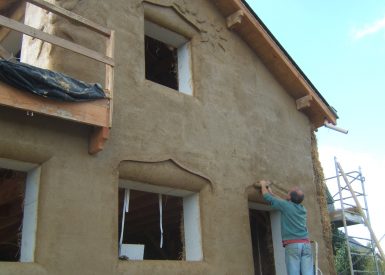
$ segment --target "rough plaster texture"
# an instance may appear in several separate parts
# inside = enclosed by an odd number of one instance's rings
[[[189,1],[148,1],[173,8],[185,22],[193,26],[195,33],[191,38],[194,87],[194,97],[188,96],[144,79],[144,9],[141,1],[63,0],[54,2],[87,18],[116,30],[115,56],[116,60],[113,121],[111,134],[103,151],[94,156],[87,154],[89,127],[56,119],[38,116],[30,117],[19,111],[0,108],[0,157],[38,163],[42,169],[38,219],[37,245],[34,264],[0,263],[2,274],[53,274],[58,275],[83,274],[254,274],[248,210],[248,187],[258,179],[267,178],[287,183],[287,189],[296,184],[302,186],[306,195],[305,205],[308,209],[311,238],[320,242],[320,263],[324,274],[328,274],[322,234],[320,214],[313,178],[311,150],[311,126],[307,117],[296,109],[295,102],[280,85],[252,51],[237,35],[226,29],[225,20],[211,3],[205,0]],[[125,161],[154,162],[172,159],[190,171],[196,172],[208,181],[200,190],[201,216],[204,262],[163,261],[123,262],[118,260],[118,224],[117,209],[119,166]],[[28,45],[38,44],[24,49],[25,60],[67,73],[80,79],[93,82],[103,79],[103,67],[84,58],[55,47],[50,47],[30,39]],[[27,8],[27,20],[58,35],[95,49],[105,47],[99,36],[91,36],[85,28],[71,25],[66,21],[45,13],[39,18]],[[181,180],[179,188],[189,188]]]

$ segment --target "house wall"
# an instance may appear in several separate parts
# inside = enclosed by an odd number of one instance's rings
[[[116,0],[112,1],[92,0],[55,1],[66,8],[116,31],[114,109],[111,133],[104,150],[96,155],[89,155],[87,150],[90,127],[37,115],[31,117],[20,111],[0,108],[0,157],[41,164],[41,174],[35,264],[0,263],[0,268],[4,274],[83,274],[254,274],[248,212],[248,197],[246,189],[254,182],[265,177],[285,184],[287,188],[299,184],[306,194],[305,205],[308,209],[311,238],[320,241],[320,264],[324,274],[328,274],[326,258],[323,254],[322,228],[313,177],[311,153],[311,126],[307,117],[296,109],[295,101],[280,85],[252,51],[237,35],[226,28],[225,20],[210,1],[160,0],[150,2],[173,6],[197,31],[192,38],[192,52],[194,96],[185,95],[168,88],[146,80],[144,76],[144,9],[140,0]],[[211,180],[200,192],[202,235],[204,262],[147,261],[136,262],[118,261],[118,222],[117,211],[119,164],[126,160],[151,162],[172,159]],[[28,41],[29,48],[24,48],[23,58],[37,64],[46,64],[48,68],[65,72],[77,78],[88,81],[98,81],[103,78],[103,67],[82,57],[35,41]],[[66,21],[44,13],[38,21],[34,16],[35,24],[53,33],[96,49],[105,47],[100,38],[92,36],[84,28],[72,26]],[[27,21],[34,14],[30,7],[27,11]],[[180,188],[187,187],[180,181]]]

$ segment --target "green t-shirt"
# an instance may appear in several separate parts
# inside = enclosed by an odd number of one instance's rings
[[[272,208],[279,210],[281,213],[281,230],[282,240],[304,239],[308,238],[307,221],[307,212],[304,206],[300,204],[297,204],[292,202],[277,198],[268,193],[263,195],[264,199],[271,204]]]

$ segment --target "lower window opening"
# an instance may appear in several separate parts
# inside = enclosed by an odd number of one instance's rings
[[[161,195],[157,193],[147,192],[123,188],[119,188],[119,236],[122,236],[119,255],[121,260],[128,260],[132,259],[137,260],[185,260],[184,249],[183,209],[183,198],[169,195]],[[128,212],[122,210],[125,202],[125,198],[129,197],[128,202]],[[133,254],[131,258],[127,256],[126,247]],[[125,221],[122,227],[123,214]],[[123,234],[121,235],[122,228],[124,228]],[[161,227],[163,230],[163,235],[161,232]],[[129,192],[128,196],[124,193]]]
[[[254,264],[255,275],[272,275],[276,274],[274,258],[274,251],[272,235],[272,230],[271,225],[270,216],[268,211],[262,211],[253,209],[249,209],[250,226],[251,230],[252,243]]]
[[[24,200],[25,194],[27,173],[18,171],[0,168],[0,261],[16,262],[20,260],[21,250],[22,228],[24,208]]]

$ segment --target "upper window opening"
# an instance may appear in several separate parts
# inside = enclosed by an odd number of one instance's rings
[[[145,55],[146,79],[147,79],[170,88],[177,90],[179,89],[178,76],[178,69],[177,71],[178,64],[177,53],[177,49],[160,41],[159,41],[148,36],[145,36],[145,48],[146,46]]]
[[[200,230],[199,199],[198,194],[190,191],[167,188],[129,181],[121,180],[119,191],[119,255],[120,259],[139,260],[180,260],[197,261],[202,260],[202,252]]]
[[[193,93],[191,70],[191,62],[190,41],[183,36],[146,20],[145,23],[145,75],[146,79],[179,91],[186,94],[192,95]]]

